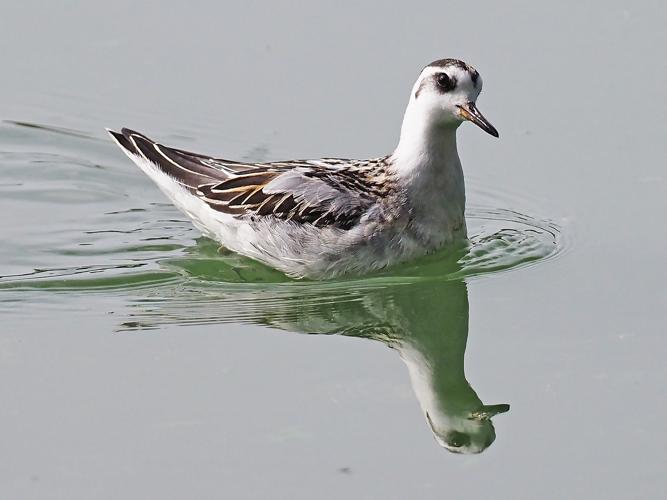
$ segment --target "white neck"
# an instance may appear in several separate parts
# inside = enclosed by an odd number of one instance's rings
[[[396,348],[408,369],[413,389],[422,409],[441,430],[455,425],[457,421],[465,421],[470,413],[481,406],[482,402],[466,380],[464,369],[464,359],[466,332],[462,332],[463,336],[458,332],[439,332],[442,338],[432,341],[427,345],[405,343]]]
[[[456,134],[459,122],[447,123],[437,122],[413,97],[408,105],[403,122],[399,144],[392,155],[391,162],[394,172],[405,187],[412,212],[415,217],[413,225],[423,244],[435,249],[440,247],[460,235],[465,236],[465,186],[463,172],[457,151]]]
[[[441,124],[437,122],[419,106],[413,96],[406,110],[401,129],[400,140],[392,156],[397,174],[407,180],[415,176],[420,176],[427,173],[447,175],[451,169],[457,171],[461,168],[456,143],[456,131],[460,123]]]

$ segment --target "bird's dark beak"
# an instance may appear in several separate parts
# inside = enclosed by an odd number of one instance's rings
[[[491,135],[495,137],[499,137],[499,134],[497,130],[481,113],[477,108],[474,102],[470,101],[462,105],[458,105],[460,112],[460,116],[464,119],[472,122]]]
[[[482,421],[486,421],[491,419],[495,415],[503,413],[508,412],[510,408],[509,404],[497,404],[493,405],[482,405],[478,410],[471,412],[468,418],[471,420]]]

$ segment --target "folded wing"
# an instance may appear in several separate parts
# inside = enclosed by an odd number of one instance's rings
[[[382,190],[360,171],[350,168],[354,162],[340,159],[304,160],[269,163],[245,163],[216,158],[164,146],[141,134],[128,129],[122,129],[121,133],[109,131],[120,147],[132,156],[138,156],[150,162],[216,211],[239,216],[270,217],[318,226],[332,226],[344,229],[353,227],[382,194]]]

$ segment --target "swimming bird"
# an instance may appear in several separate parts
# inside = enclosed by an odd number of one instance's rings
[[[126,127],[119,132],[107,130],[126,155],[143,170],[204,235],[217,241],[225,248],[261,262],[296,278],[326,279],[348,274],[364,274],[431,253],[466,237],[464,175],[457,150],[456,133],[461,122],[470,121],[497,138],[499,133],[477,109],[476,102],[482,88],[482,78],[473,67],[458,59],[441,59],[431,63],[422,70],[412,89],[402,124],[398,145],[390,155],[365,160],[332,158],[255,163],[238,162],[168,147]]]

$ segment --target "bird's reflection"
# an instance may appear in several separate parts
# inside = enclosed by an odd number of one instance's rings
[[[437,279],[432,277],[433,266],[421,266],[417,275],[411,271],[409,276],[387,276],[364,280],[331,283],[295,282],[249,283],[242,273],[252,273],[252,269],[229,265],[224,272],[236,272],[241,277],[237,283],[211,283],[198,279],[161,290],[160,297],[140,300],[133,309],[132,320],[124,324],[125,329],[156,327],[162,324],[247,323],[264,325],[292,332],[315,334],[336,334],[369,339],[383,343],[396,351],[407,366],[413,389],[423,412],[425,419],[437,442],[450,451],[458,453],[478,453],[486,449],[496,439],[491,417],[509,410],[508,404],[485,405],[467,381],[464,366],[469,314],[467,284],[461,279],[452,278],[452,273],[442,273],[443,266],[450,271],[456,271],[456,260],[435,263],[439,271]],[[191,262],[182,266],[195,274],[206,266],[200,262],[198,267]]]

